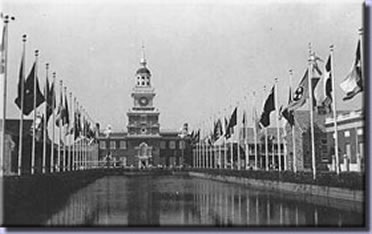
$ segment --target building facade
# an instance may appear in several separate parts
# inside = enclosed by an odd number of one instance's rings
[[[154,97],[157,95],[151,81],[151,73],[147,66],[146,58],[142,58],[140,62],[140,67],[135,74],[135,83],[131,95],[133,101],[133,105],[127,113],[128,122],[127,123],[127,132],[117,132],[106,134],[100,134],[99,141],[99,160],[105,160],[110,164],[120,165],[126,167],[143,168],[164,166],[173,167],[182,165],[187,162],[190,155],[189,137],[187,135],[187,128],[180,131],[161,131],[159,121],[160,112],[155,106]]]
[[[364,172],[365,166],[365,153],[364,130],[364,121],[365,123],[364,115],[362,111],[356,111],[337,115],[336,119],[337,127],[339,162],[341,171],[349,171]],[[334,125],[335,121],[332,117],[326,119],[325,123],[327,135],[328,145],[328,149],[331,159],[330,170],[334,171],[336,166],[335,153],[335,129]]]

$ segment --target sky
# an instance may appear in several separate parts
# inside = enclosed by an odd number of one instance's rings
[[[39,81],[44,88],[45,80],[45,64],[50,63],[50,72],[56,72],[58,80],[62,79],[68,90],[84,106],[90,117],[104,128],[110,124],[115,131],[125,131],[127,122],[126,112],[134,105],[130,95],[135,83],[135,73],[138,68],[144,43],[146,57],[156,92],[154,103],[159,110],[161,129],[179,129],[185,121],[193,128],[206,126],[207,122],[214,118],[230,115],[234,106],[250,111],[254,101],[251,93],[256,92],[256,105],[260,111],[270,88],[275,83],[274,78],[278,78],[278,104],[285,104],[288,98],[289,68],[294,71],[292,84],[297,86],[307,66],[308,43],[323,60],[327,59],[330,44],[334,45],[334,68],[337,108],[355,110],[362,109],[362,94],[347,102],[342,101],[343,93],[339,85],[349,72],[353,61],[358,38],[358,29],[362,27],[362,0],[295,1],[205,0],[126,0],[122,1],[108,0],[2,0],[3,12],[17,17],[9,25],[7,118],[19,118],[19,112],[14,102],[16,95],[19,69],[22,51],[22,35],[27,33],[26,56],[26,70],[30,71],[34,58],[34,50],[39,49]]]

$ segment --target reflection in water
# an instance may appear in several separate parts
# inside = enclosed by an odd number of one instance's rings
[[[47,221],[45,225],[60,226],[83,225],[104,226],[111,225],[138,226],[181,225],[256,226],[359,226],[364,224],[362,211],[353,211],[349,209],[338,209],[346,206],[333,203],[333,207],[322,205],[315,205],[299,198],[291,198],[288,194],[272,193],[219,182],[187,177],[181,177],[161,176],[157,177],[143,176],[135,177],[111,176],[100,179],[72,195],[63,209],[56,213]]]

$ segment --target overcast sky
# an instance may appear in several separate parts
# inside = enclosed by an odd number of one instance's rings
[[[57,71],[57,78],[62,79],[68,88],[89,113],[92,118],[104,127],[110,124],[117,131],[126,130],[127,117],[126,113],[133,103],[130,94],[141,56],[141,46],[144,41],[148,66],[152,73],[152,82],[156,90],[155,106],[159,108],[161,129],[179,129],[184,122],[188,122],[191,126],[199,126],[202,122],[219,113],[231,111],[230,106],[243,101],[245,95],[248,102],[241,106],[247,109],[253,91],[257,92],[257,103],[260,109],[264,100],[263,86],[272,87],[275,77],[279,77],[279,103],[286,103],[288,90],[288,69],[294,69],[293,85],[298,83],[307,65],[308,43],[311,42],[314,50],[324,59],[328,56],[330,43],[335,45],[334,64],[336,81],[337,103],[339,109],[361,109],[362,94],[347,103],[341,100],[343,94],[339,85],[351,68],[358,38],[358,30],[362,25],[362,1],[272,1],[226,0],[222,1],[200,0],[196,1],[184,0],[168,1],[154,0],[150,1],[76,0],[2,0],[4,12],[17,17],[9,26],[8,105],[7,118],[18,118],[19,114],[14,102],[16,95],[18,76],[22,45],[21,37],[25,32],[28,36],[26,64],[29,72],[33,61],[33,50],[40,49],[39,77],[43,88],[45,77],[45,62],[51,63],[51,71]]]

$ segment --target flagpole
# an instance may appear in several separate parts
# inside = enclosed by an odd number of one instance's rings
[[[266,126],[264,131],[265,137],[265,170],[268,171],[269,169],[269,162],[268,147],[268,137],[267,128]],[[266,86],[264,86],[264,96],[266,93]]]
[[[39,50],[35,50],[35,69],[34,78],[33,89],[34,87],[33,93],[34,97],[33,98],[33,127],[32,145],[32,149],[31,168],[31,174],[34,174],[35,172],[35,164],[36,138],[36,99],[37,91],[36,93],[37,85],[37,66],[39,53],[38,55]]]
[[[244,136],[245,136],[244,140],[245,146],[245,170],[248,170],[249,168],[249,152],[248,135],[248,120],[247,115],[248,113],[245,109],[244,111],[245,113],[243,119],[244,117],[244,123],[245,123],[243,127],[244,128],[243,131],[245,132]],[[246,96],[244,96],[245,101],[245,105],[248,106],[248,101]]]
[[[364,61],[364,49],[363,51],[364,46],[362,45],[364,45],[363,40],[364,42],[363,37],[363,28],[361,28],[357,31],[359,32],[360,48],[361,46],[360,51],[361,55],[360,53],[361,58],[360,59],[361,74],[362,78],[361,76],[362,81],[364,81],[363,77],[364,75],[364,65],[363,67]]]
[[[72,162],[71,157],[71,134],[70,129],[67,130],[69,135],[68,140],[68,144],[69,142],[68,147],[68,171],[71,171],[72,169],[71,164],[72,166],[71,160]],[[73,111],[72,96],[72,92],[69,92],[70,104],[72,106],[71,108],[72,112],[70,112],[73,113]],[[72,118],[74,117],[70,118],[72,116],[70,115],[69,120],[68,129],[70,124],[71,125],[72,125],[73,128],[72,122]],[[69,113],[67,114],[70,114],[71,113]],[[73,143],[73,140],[72,141]]]
[[[241,168],[240,149],[240,130],[241,130],[239,118],[239,114],[240,106],[239,106],[240,104],[238,100],[237,105],[237,161],[238,167],[237,165],[237,170],[240,170]]]
[[[226,117],[225,116],[223,117],[224,131],[223,139],[224,149],[224,169],[227,169],[227,151],[226,136],[227,127],[229,127],[226,124],[225,119]],[[226,110],[225,108],[224,110],[224,116],[225,115],[227,111]]]
[[[279,108],[278,91],[279,93],[278,84],[278,78],[275,78],[275,102],[276,116],[277,134],[277,143],[278,151],[277,149],[278,155],[278,161],[279,171],[283,170],[282,169],[282,165],[281,160],[282,160],[280,144],[281,144],[280,135],[279,117]],[[284,162],[285,164],[285,159]],[[274,158],[273,159],[274,161]]]
[[[20,95],[21,101],[20,99],[21,107],[20,115],[19,134],[19,139],[18,158],[18,173],[19,177],[21,175],[22,165],[23,145],[23,121],[24,97],[24,93],[25,73],[25,68],[24,70],[26,59],[25,60],[26,54],[26,40],[27,36],[25,35],[23,35],[22,40],[23,44],[22,65],[22,74],[21,91]],[[7,70],[6,68],[5,71]]]
[[[61,170],[61,153],[62,147],[61,149],[62,133],[62,121],[61,116],[63,101],[63,97],[62,99],[60,99],[60,101],[59,112],[60,110],[58,122],[59,130],[58,149],[58,154],[57,171],[60,172]],[[64,81],[60,80],[60,98],[63,95],[63,82]]]
[[[218,161],[219,167],[217,168],[222,169],[222,155],[221,148],[222,145],[219,141],[218,149],[219,153],[218,154]],[[223,137],[223,131],[221,131],[221,133],[219,140],[222,137]],[[221,126],[220,126],[221,128],[219,129],[222,130],[223,126],[222,125],[224,123],[220,122]],[[219,110],[218,116],[221,116],[221,112]]]
[[[55,146],[54,148],[55,140],[55,105],[56,107],[55,98],[55,84],[56,74],[57,73],[53,72],[53,84],[52,109],[52,134],[51,151],[50,168],[51,173],[55,170],[54,161],[54,156]]]
[[[311,43],[309,43],[309,50],[308,69],[308,75],[309,73],[308,81],[310,105],[310,114],[311,134],[311,144],[312,162],[313,178],[315,181],[316,177],[316,168],[315,149],[315,138],[314,125],[313,106],[313,97],[312,78],[312,63],[313,61],[312,56]]]
[[[72,143],[72,170],[75,171],[76,169],[76,163],[75,140],[75,131],[76,131],[75,127],[77,123],[76,124],[77,119],[75,117],[76,113],[75,112],[76,101],[76,97],[74,97],[72,105],[72,110],[73,120],[73,126]]]
[[[83,120],[84,118],[83,125],[84,125],[83,130],[83,136],[84,142],[82,142],[82,146],[83,160],[83,169],[86,170],[86,149],[85,145],[86,141],[86,125],[85,120],[86,122],[85,114],[85,110],[82,106],[82,112],[84,113],[84,117]]]
[[[231,135],[233,131],[233,127],[229,130],[230,134],[230,152],[231,170],[235,169],[234,168],[233,153],[233,142],[232,135]],[[230,123],[228,126],[230,129],[230,125],[229,127]],[[230,105],[230,109],[232,108]],[[230,118],[229,123],[231,120]],[[231,119],[231,116],[230,117]]]
[[[336,171],[337,176],[340,172],[339,158],[338,145],[338,132],[337,127],[338,129],[337,118],[336,100],[335,93],[335,78],[334,74],[333,61],[334,57],[333,54],[334,46],[332,45],[330,45],[330,54],[331,62],[330,67],[331,65],[331,74],[330,74],[332,81],[331,79],[332,85],[332,103],[333,107],[332,107],[334,123],[334,128],[335,148],[335,155]]]
[[[67,144],[66,139],[66,131],[67,125],[65,128],[65,124],[63,120],[62,122],[63,126],[62,125],[63,133],[63,164],[62,162],[63,171],[66,171],[66,148]],[[68,87],[64,86],[64,99],[63,106],[67,101],[67,95],[66,97],[67,92],[67,88]],[[65,117],[66,111],[66,106],[64,106],[63,109],[64,109],[64,113],[63,118],[67,118]]]
[[[293,156],[292,160],[293,166],[293,170],[295,174],[297,171],[297,165],[296,148],[295,130],[295,122],[293,126],[291,126],[292,136],[293,152],[292,156]],[[293,74],[293,70],[291,68],[289,71],[289,83],[291,92],[290,95],[291,95],[290,99],[293,100],[292,85]],[[295,115],[295,113],[293,110],[293,115]]]
[[[47,125],[47,118],[48,100],[48,88],[49,90],[48,83],[48,75],[49,65],[50,64],[46,63],[46,79],[44,92],[45,100],[45,112],[43,120],[43,149],[42,168],[42,173],[44,174],[46,171],[46,143]]]
[[[4,174],[5,168],[4,169],[5,148],[5,137],[6,127],[7,95],[7,75],[8,45],[8,26],[9,20],[14,20],[14,17],[6,15],[4,18],[3,38],[4,40],[2,41],[3,45],[2,44],[3,49],[2,53],[2,58],[5,61],[1,61],[2,65],[4,65],[3,78],[3,101],[2,120],[2,126],[1,139],[0,146],[1,144],[0,169],[0,178],[2,178]],[[21,113],[22,115],[22,111],[21,109]]]
[[[207,120],[207,124],[206,124],[207,126],[206,131],[207,131],[206,136],[207,136],[206,141],[206,168],[209,168],[210,167],[209,160],[209,140],[210,134],[209,136],[208,131],[207,129],[209,124],[208,122],[208,118]]]
[[[256,120],[257,122],[256,115],[256,94],[257,93],[253,92],[253,113],[252,113],[254,117],[253,129],[254,131],[254,143],[255,163],[255,170],[258,170],[258,151],[257,146],[258,148],[257,135],[257,129]]]
[[[76,100],[75,105],[77,117],[77,121],[76,126],[77,126],[77,130],[79,130],[80,131],[74,134],[77,134],[76,146],[75,147],[76,151],[75,156],[75,170],[79,170],[80,166],[79,167],[80,157],[80,134],[81,124],[80,117],[79,101],[78,103],[76,96],[75,98]]]

